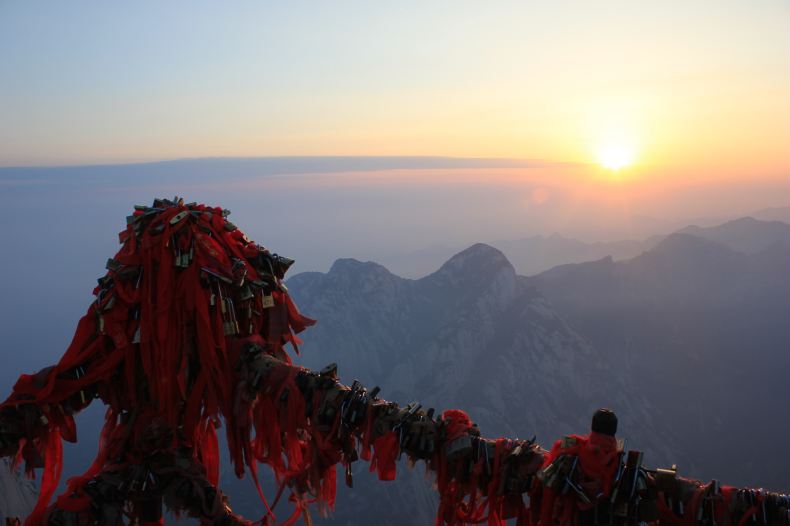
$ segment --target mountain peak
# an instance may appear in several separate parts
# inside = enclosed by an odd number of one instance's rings
[[[365,261],[365,262],[352,258],[340,258],[333,263],[328,273],[329,274],[376,274],[391,275],[390,271],[380,264],[370,261]]]
[[[515,268],[501,251],[489,245],[482,243],[477,243],[451,257],[435,274],[464,278],[471,278],[491,275],[503,271],[509,274],[515,275]]]
[[[681,232],[677,232],[669,235],[657,244],[654,248],[647,252],[647,254],[653,253],[656,254],[670,254],[683,253],[691,251],[697,252],[702,251],[728,251],[727,247],[721,244],[699,236],[689,233]]]
[[[719,268],[737,266],[747,255],[735,251],[720,243],[690,234],[682,233],[675,233],[668,236],[652,249],[631,260],[630,263],[643,262],[653,262],[650,264],[659,264],[663,267],[678,270],[682,268],[691,269],[708,269],[713,266]]]

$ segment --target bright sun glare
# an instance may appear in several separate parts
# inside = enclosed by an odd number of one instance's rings
[[[606,168],[615,171],[617,171],[630,165],[634,162],[635,152],[633,148],[625,144],[606,144],[599,148],[597,154],[599,163]]]

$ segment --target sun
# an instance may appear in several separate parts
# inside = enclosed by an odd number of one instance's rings
[[[618,171],[633,164],[636,156],[635,148],[624,142],[608,143],[600,146],[597,151],[598,162],[604,167],[613,171]]]

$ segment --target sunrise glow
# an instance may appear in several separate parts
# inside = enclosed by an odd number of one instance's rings
[[[617,171],[632,165],[635,159],[635,152],[633,147],[623,143],[613,143],[603,145],[598,149],[597,154],[598,162],[604,167],[610,170]]]
[[[438,2],[417,11],[372,3],[344,13],[344,24],[326,24],[343,10],[327,3],[303,15],[287,4],[263,2],[203,6],[187,18],[177,3],[136,3],[126,18],[111,4],[79,8],[56,2],[44,13],[24,3],[5,3],[0,11],[0,48],[16,50],[3,56],[3,118],[0,124],[0,166],[105,164],[202,157],[316,156],[425,156],[524,159],[558,163],[551,171],[578,185],[590,180],[648,181],[660,186],[695,178],[725,178],[747,184],[756,173],[781,181],[790,173],[790,107],[786,95],[790,90],[790,35],[786,2],[736,3],[723,10],[712,0],[683,4],[682,24],[675,9],[622,1],[622,9],[604,10],[595,3],[509,2],[464,5]],[[138,28],[150,29],[142,46]],[[62,54],[50,52],[66,41]]]

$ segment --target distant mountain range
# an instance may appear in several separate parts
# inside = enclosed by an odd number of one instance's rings
[[[790,438],[790,421],[783,417],[790,391],[787,373],[790,363],[790,242],[788,225],[741,220],[710,229],[688,229],[700,235],[678,233],[667,237],[653,249],[629,261],[616,262],[609,258],[587,263],[560,266],[529,279],[576,331],[617,365],[618,372],[638,383],[640,392],[668,418],[662,423],[682,430],[682,450],[696,458],[695,467],[699,475],[787,489],[790,481],[783,467],[790,459],[781,449],[767,445]],[[742,249],[741,253],[711,238]]]
[[[555,233],[549,236],[539,235],[520,239],[492,241],[488,244],[504,253],[520,275],[533,275],[561,264],[589,261],[611,256],[617,260],[633,257],[649,249],[662,239],[662,236],[654,236],[644,240],[629,240],[609,242],[587,242],[565,237]],[[441,246],[403,254],[392,255],[384,259],[383,263],[405,277],[417,278],[427,275],[452,256],[459,249]]]
[[[501,250],[479,243],[451,257],[437,270],[418,280],[398,277],[377,263],[338,259],[327,273],[309,272],[293,276],[287,283],[300,308],[320,322],[305,333],[301,363],[314,369],[336,361],[343,381],[359,378],[366,386],[381,385],[383,397],[404,403],[416,400],[440,410],[455,407],[467,410],[486,435],[528,438],[535,435],[545,447],[562,434],[586,431],[593,409],[608,405],[617,411],[628,446],[644,450],[651,467],[678,463],[682,474],[790,491],[789,457],[783,446],[790,436],[786,405],[790,392],[787,374],[790,364],[790,225],[744,217],[715,227],[689,227],[641,247],[624,246],[639,253],[620,262],[610,255],[593,261],[561,265],[528,278],[521,276]],[[340,490],[336,514],[320,524],[353,525],[432,524],[436,497],[418,468],[411,472],[402,464],[396,483],[375,483],[362,462],[355,468],[356,488]],[[222,477],[233,507],[251,517],[260,516],[260,505],[249,483],[236,481],[228,469]],[[81,430],[86,459],[92,455],[90,423]],[[554,236],[540,242],[571,245],[575,242]]]
[[[549,236],[540,235],[514,240],[500,240],[487,243],[503,252],[521,275],[534,275],[559,265],[597,260],[610,256],[616,261],[629,259],[653,248],[667,236],[657,235],[641,240],[629,240],[605,242],[587,242],[565,237],[555,233]],[[732,220],[721,225],[710,227],[688,226],[677,231],[691,234],[724,244],[733,250],[753,253],[775,242],[787,241],[790,228],[790,207],[766,209],[758,212],[753,216]],[[459,250],[450,247],[438,246],[413,252],[388,256],[381,263],[401,275],[414,278],[427,275]]]
[[[704,228],[696,226],[690,226],[678,231],[721,244],[735,251],[750,254],[756,254],[776,244],[790,245],[790,224],[779,221],[764,221],[749,217],[731,221],[718,226]]]

